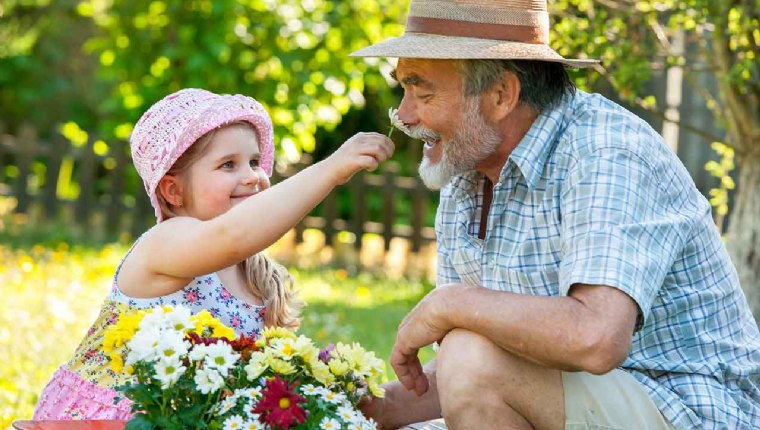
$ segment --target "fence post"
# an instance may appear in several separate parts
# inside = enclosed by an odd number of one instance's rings
[[[29,206],[30,198],[27,192],[28,177],[31,171],[31,164],[34,153],[38,146],[36,130],[30,124],[22,124],[19,130],[19,137],[15,143],[17,155],[18,176],[14,188],[14,193],[17,199],[16,213],[26,213]]]
[[[365,212],[365,200],[366,182],[365,184],[366,172],[361,170],[353,176],[351,187],[353,204],[351,220],[352,232],[356,235],[354,245],[355,249],[360,250],[362,245],[362,241],[364,232]]]
[[[332,190],[323,202],[323,211],[322,215],[325,221],[324,229],[325,245],[329,247],[333,246],[333,240],[336,230],[334,224],[337,214],[337,196],[336,198],[337,190]]]
[[[421,180],[416,180],[414,189],[412,190],[413,200],[412,225],[412,252],[419,252],[421,248],[423,223],[427,207],[427,200],[426,196],[427,190],[424,184]]]
[[[398,164],[393,162],[389,162],[385,164],[383,191],[383,199],[382,218],[383,228],[384,248],[386,252],[390,250],[390,244],[391,240],[394,236],[393,227],[395,212],[394,200],[395,182],[395,178],[398,174],[399,168]]]
[[[53,132],[51,137],[46,174],[43,197],[43,203],[44,215],[49,218],[56,218],[58,215],[58,200],[57,191],[59,175],[63,157],[66,152],[67,141],[59,132]]]

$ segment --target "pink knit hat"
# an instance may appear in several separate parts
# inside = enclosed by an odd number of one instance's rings
[[[267,175],[271,176],[273,165],[273,129],[270,117],[261,105],[253,98],[240,95],[220,95],[201,89],[183,89],[164,98],[149,108],[142,116],[135,126],[130,138],[130,143],[133,162],[143,182],[159,223],[163,220],[156,194],[157,185],[178,159],[194,142],[210,131],[237,121],[247,121],[255,128],[259,142],[261,157],[260,164]]]

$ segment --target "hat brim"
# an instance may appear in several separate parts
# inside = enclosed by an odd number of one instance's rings
[[[386,40],[351,53],[351,57],[386,57],[409,58],[442,59],[495,59],[536,60],[562,63],[571,67],[582,68],[598,64],[599,60],[587,59],[566,59],[546,45],[487,39],[434,35],[419,33],[406,33],[399,37]]]

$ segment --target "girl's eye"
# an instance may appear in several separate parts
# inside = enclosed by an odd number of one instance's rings
[[[234,167],[234,163],[231,161],[227,161],[221,165],[222,168],[226,168],[230,169]]]
[[[251,161],[250,159],[249,165],[254,168],[259,166],[260,164],[260,160],[256,159],[252,159]]]

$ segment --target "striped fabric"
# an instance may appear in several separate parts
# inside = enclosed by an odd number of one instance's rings
[[[474,171],[457,177],[442,190],[436,222],[438,242],[438,285],[459,282],[516,293],[547,296],[565,295],[574,283],[610,285],[628,294],[639,306],[640,314],[630,353],[623,366],[646,388],[663,415],[679,429],[760,428],[760,393],[749,377],[760,374],[760,334],[739,285],[737,275],[712,220],[709,204],[696,188],[686,169],[654,130],[636,116],[600,96],[580,92],[540,115],[508,160],[494,189],[485,241],[478,239],[483,177]]]

